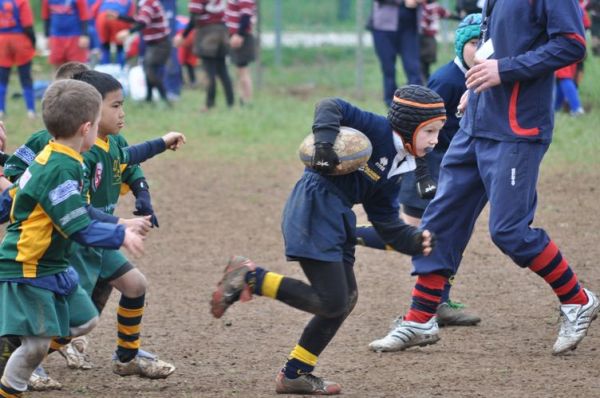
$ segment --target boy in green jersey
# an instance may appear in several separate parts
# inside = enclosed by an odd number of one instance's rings
[[[98,313],[89,297],[78,284],[78,275],[69,265],[71,239],[83,245],[115,249],[123,245],[136,255],[143,252],[142,237],[124,226],[91,220],[83,204],[81,193],[83,186],[83,159],[80,154],[92,146],[97,134],[102,98],[92,86],[83,82],[64,80],[51,84],[42,101],[43,120],[54,140],[41,151],[12,190],[13,201],[8,228],[0,248],[0,335],[18,335],[22,343],[12,354],[5,367],[0,383],[0,397],[19,397],[27,388],[28,379],[47,354],[53,336],[78,336],[89,332],[98,322]]]
[[[91,206],[109,214],[113,213],[123,185],[131,189],[136,197],[136,214],[151,216],[154,225],[158,226],[151,204],[147,184],[141,169],[137,164],[168,148],[176,151],[186,140],[181,133],[168,133],[161,138],[130,147],[124,138],[118,134],[124,125],[123,96],[121,84],[110,75],[95,71],[84,71],[75,75],[74,79],[88,82],[101,93],[103,100],[97,140],[92,148],[84,154],[85,191],[89,196]],[[80,276],[80,284],[92,298],[98,311],[102,311],[113,286],[122,293],[118,313],[118,346],[113,362],[113,371],[121,376],[136,375],[152,378],[165,378],[174,372],[174,366],[159,359],[155,356],[139,349],[140,342],[139,335],[147,285],[144,275],[130,264],[118,250],[107,250],[79,247],[71,256],[71,261]],[[36,154],[51,138],[45,130],[36,133],[9,158],[5,166],[5,174],[14,180],[18,179]],[[86,342],[80,340],[65,346],[69,339],[57,339],[51,343],[51,348],[60,352],[66,359],[70,367],[88,369],[92,366],[84,353]],[[37,389],[53,388],[56,384],[51,380],[47,383],[36,383]]]

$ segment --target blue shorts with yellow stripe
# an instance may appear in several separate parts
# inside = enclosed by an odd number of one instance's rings
[[[285,243],[285,253],[289,261],[296,261],[301,258],[330,262],[343,262],[353,264],[354,260],[356,237],[355,233],[356,223],[356,217],[351,208],[352,204],[346,199],[341,191],[328,180],[313,172],[305,172],[292,191],[284,208],[282,222],[282,230]]]

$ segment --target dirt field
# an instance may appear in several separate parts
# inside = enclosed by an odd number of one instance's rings
[[[161,228],[147,240],[147,254],[134,262],[151,280],[144,319],[142,347],[176,364],[177,372],[164,382],[113,376],[109,361],[115,346],[117,293],[113,293],[99,326],[91,335],[91,355],[96,367],[88,371],[70,371],[58,355],[50,356],[45,368],[65,385],[61,392],[33,393],[30,397],[261,397],[274,395],[274,378],[310,316],[261,296],[249,303],[234,305],[222,320],[213,320],[208,313],[208,298],[230,254],[244,254],[269,269],[301,278],[298,265],[285,262],[279,224],[284,201],[301,171],[299,163],[277,163],[259,166],[243,164],[234,167],[205,162],[183,164],[170,159],[151,160],[146,167]],[[464,259],[452,296],[483,317],[479,327],[443,329],[438,345],[391,354],[374,354],[367,349],[368,342],[385,334],[392,319],[407,309],[414,280],[409,276],[410,260],[402,255],[358,248],[356,270],[360,294],[358,305],[322,357],[315,373],[340,382],[346,397],[548,397],[600,395],[600,321],[593,325],[587,338],[573,354],[557,358],[549,354],[558,329],[558,304],[550,289],[535,275],[514,265],[490,243],[485,215],[480,221]],[[586,286],[600,292],[600,283],[597,193],[589,183],[600,179],[600,172],[588,175],[544,171],[542,178],[536,225],[544,226],[559,246]],[[125,200],[118,211],[123,215],[130,213],[133,201]]]

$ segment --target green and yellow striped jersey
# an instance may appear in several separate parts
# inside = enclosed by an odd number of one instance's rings
[[[59,273],[67,268],[70,248],[70,235],[88,226],[91,221],[85,208],[81,194],[83,186],[83,157],[70,147],[52,141],[41,151],[12,188],[13,203],[10,216],[10,222],[0,246],[0,278],[39,277]]]
[[[129,145],[122,135],[109,135],[106,140],[98,138],[94,146],[84,154],[85,172],[84,178],[85,184],[90,184],[84,188],[89,194],[91,206],[113,215],[120,194],[126,193],[129,189],[128,185],[137,179],[144,176],[142,171],[139,165],[128,165],[129,157],[128,152],[123,149]]]

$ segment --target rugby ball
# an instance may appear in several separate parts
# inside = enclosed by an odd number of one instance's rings
[[[341,126],[335,142],[333,148],[340,161],[335,170],[331,175],[344,175],[355,171],[366,164],[372,153],[372,145],[368,137],[358,130],[345,126]],[[299,155],[300,159],[306,167],[311,167],[311,163],[314,153],[314,136],[311,132],[302,142],[299,148]]]

